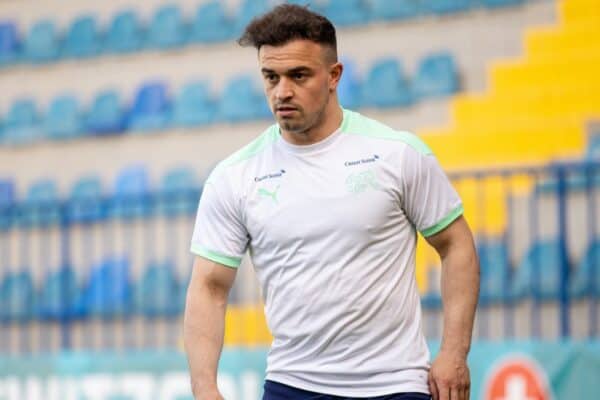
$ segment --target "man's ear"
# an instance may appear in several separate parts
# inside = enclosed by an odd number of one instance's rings
[[[343,64],[340,62],[336,62],[336,63],[331,65],[329,73],[329,89],[330,91],[334,91],[336,90],[343,73]]]

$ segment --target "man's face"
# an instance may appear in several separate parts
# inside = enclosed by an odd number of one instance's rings
[[[325,111],[330,95],[335,89],[337,82],[332,76],[332,58],[327,49],[316,43],[306,40],[294,40],[281,46],[275,46],[263,45],[259,51],[259,61],[263,78],[265,93],[274,116],[282,129],[292,133],[305,133],[324,122]]]

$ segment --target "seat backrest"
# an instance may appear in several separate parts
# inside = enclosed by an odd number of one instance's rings
[[[79,109],[78,100],[72,95],[62,95],[57,97],[52,100],[46,115],[47,118],[61,120],[73,118],[77,117],[79,113]]]
[[[331,19],[334,24],[341,26],[365,23],[370,19],[370,3],[363,0],[330,0],[325,7],[325,14]]]
[[[81,178],[73,185],[70,196],[70,200],[75,200],[96,199],[102,197],[102,186],[101,181],[99,177],[95,175],[87,176]]]
[[[0,318],[3,320],[10,320],[23,321],[28,320],[33,316],[35,291],[32,278],[28,270],[21,270],[21,271],[9,273],[4,278],[0,287]]]
[[[135,114],[150,114],[164,111],[168,106],[167,88],[165,83],[161,82],[150,82],[142,85],[138,90],[135,100],[132,112]]]
[[[422,10],[422,5],[425,0],[396,0],[392,1],[386,0],[372,0],[372,15],[374,19],[383,19],[388,20],[405,18],[409,18],[418,15]]]
[[[121,196],[142,195],[148,193],[150,189],[148,173],[146,167],[142,165],[133,165],[124,168],[118,174],[115,185],[115,196]]]
[[[39,117],[36,106],[33,100],[29,99],[21,99],[13,102],[4,122],[6,127],[16,127],[32,125],[39,121]]]
[[[340,81],[337,88],[337,92],[340,100],[340,104],[344,107],[353,109],[361,106],[361,80],[355,63],[349,59],[341,59],[344,66],[344,70]]]
[[[56,29],[54,22],[49,20],[43,20],[35,23],[27,34],[25,41],[25,49],[33,61],[42,61],[50,59],[54,57],[59,45]]]
[[[185,33],[185,24],[182,17],[180,9],[177,5],[167,5],[158,9],[155,14],[149,28],[149,39],[151,44],[160,47],[166,47],[179,44],[183,42]]]
[[[0,57],[6,54],[13,54],[17,52],[19,47],[20,41],[17,30],[16,23],[9,21],[2,21],[0,24]]]
[[[118,92],[114,90],[107,90],[99,93],[94,99],[90,112],[95,115],[101,117],[107,117],[111,118],[116,116],[120,116],[121,112],[120,98]]]
[[[91,55],[98,51],[98,33],[96,25],[96,18],[91,15],[85,15],[79,17],[74,20],[70,27],[65,40],[65,48],[68,55],[81,56]]]
[[[58,202],[58,193],[56,185],[54,181],[50,179],[43,179],[33,183],[29,188],[27,195],[26,201],[29,203],[37,203]]]
[[[560,251],[560,243],[556,240],[541,240],[534,243],[529,249],[515,272],[514,282],[517,292],[528,291],[537,287],[539,290],[533,290],[534,295],[539,296],[550,296],[557,293],[559,287],[561,262]]]
[[[118,52],[133,51],[137,49],[141,46],[143,31],[137,15],[133,10],[124,10],[113,17],[110,27],[108,30],[106,40],[110,50]]]
[[[196,177],[194,172],[191,168],[185,167],[181,167],[168,171],[164,176],[161,185],[161,190],[164,192],[170,192],[185,191],[190,190],[197,189],[198,185],[196,181]]]
[[[237,15],[235,16],[234,25],[234,34],[240,34],[249,22],[255,17],[264,13],[268,11],[269,7],[267,0],[242,0],[242,4],[238,9]]]
[[[15,193],[14,182],[9,179],[0,179],[0,209],[6,208],[12,206],[15,202]]]

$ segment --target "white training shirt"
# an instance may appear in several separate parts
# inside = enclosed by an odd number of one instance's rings
[[[349,397],[366,397],[405,392],[428,392],[429,352],[422,332],[420,299],[415,279],[415,249],[418,229],[425,237],[440,232],[463,213],[462,202],[428,147],[413,134],[397,131],[352,111],[344,110],[343,123],[336,132],[317,144],[301,146],[291,144],[282,138],[277,125],[273,125],[254,141],[219,164],[207,180],[200,202],[191,247],[194,254],[231,267],[238,267],[244,253],[249,250],[262,291],[267,322],[274,338],[268,357],[267,379],[310,391]]]

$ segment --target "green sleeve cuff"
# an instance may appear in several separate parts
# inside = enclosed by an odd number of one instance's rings
[[[191,247],[191,252],[196,255],[226,266],[234,268],[238,268],[241,263],[242,258],[236,257],[227,256],[204,248],[198,245],[194,244]]]
[[[460,216],[464,213],[464,209],[462,204],[454,209],[440,221],[436,224],[428,228],[421,231],[421,234],[426,237],[433,235],[441,231],[447,227]]]

